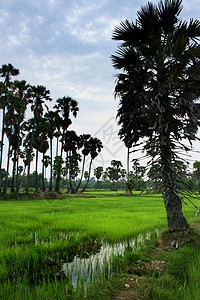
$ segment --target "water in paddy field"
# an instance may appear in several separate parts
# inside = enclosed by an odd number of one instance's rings
[[[72,262],[63,264],[63,270],[68,279],[68,281],[73,287],[74,291],[80,288],[85,290],[95,282],[112,277],[112,273],[118,269],[120,265],[119,260],[117,265],[117,257],[124,256],[125,252],[127,248],[134,250],[137,250],[143,246],[144,246],[147,241],[151,239],[152,235],[156,233],[158,237],[160,232],[157,228],[154,232],[149,232],[142,234],[140,234],[136,237],[128,241],[121,242],[113,244],[108,243],[102,241],[102,245],[98,253],[90,255],[88,258],[82,258],[75,256]]]

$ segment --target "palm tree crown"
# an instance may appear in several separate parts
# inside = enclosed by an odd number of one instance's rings
[[[115,93],[120,99],[120,105],[117,115],[120,128],[119,135],[128,147],[145,138],[144,148],[154,161],[159,162],[163,188],[163,196],[166,206],[169,228],[172,230],[188,228],[181,211],[181,200],[177,195],[179,188],[175,182],[176,173],[173,166],[173,161],[177,159],[176,147],[182,147],[187,150],[180,140],[187,138],[191,144],[194,139],[199,125],[200,110],[197,101],[200,95],[200,48],[198,39],[200,35],[200,21],[191,19],[188,23],[177,19],[182,9],[182,0],[166,0],[160,1],[157,6],[149,2],[138,11],[136,22],[129,21],[121,22],[119,26],[115,28],[112,39],[123,41],[116,52],[112,57],[113,66],[117,69],[123,71],[117,77]],[[174,208],[174,213],[168,209],[170,205]],[[175,213],[175,207],[179,207],[179,213]],[[176,218],[176,224],[172,222]]]

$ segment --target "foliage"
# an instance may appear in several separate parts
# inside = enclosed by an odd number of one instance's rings
[[[149,2],[137,12],[137,18],[135,22],[126,20],[114,29],[113,39],[121,42],[115,55],[112,55],[113,66],[122,72],[117,77],[115,93],[119,97],[118,122],[121,127],[119,135],[127,147],[136,146],[143,144],[143,149],[151,159],[149,163],[160,166],[159,174],[161,181],[163,197],[168,217],[169,230],[185,230],[188,225],[182,213],[182,206],[181,199],[178,195],[183,185],[177,185],[177,173],[174,167],[175,161],[180,160],[177,149],[189,150],[191,148],[183,144],[182,140],[187,139],[191,145],[195,139],[199,124],[200,111],[198,101],[200,94],[200,49],[199,45],[200,27],[200,21],[191,19],[189,22],[178,20],[179,15],[182,9],[181,0],[166,0],[160,1],[157,6]]]
[[[91,253],[98,252],[100,246],[97,241],[104,241],[113,243],[117,241],[123,241],[138,235],[141,231],[145,233],[157,228],[166,228],[166,217],[161,195],[139,196],[129,197],[117,195],[117,197],[94,194],[93,197],[77,197],[71,198],[46,200],[0,201],[0,216],[2,228],[0,235],[1,248],[0,253],[1,270],[0,275],[0,281],[1,287],[0,291],[1,297],[10,299],[17,298],[24,298],[34,299],[36,296],[35,291],[37,291],[37,299],[42,299],[42,293],[45,293],[45,298],[54,298],[53,291],[63,298],[64,292],[68,283],[68,280],[63,271],[63,264],[72,261],[75,255],[79,258]],[[187,216],[194,221],[194,207],[185,207]],[[117,266],[123,263],[122,257],[116,257],[113,261],[113,267],[117,271]],[[126,259],[131,262],[139,259],[139,256],[128,254]]]
[[[7,194],[8,181],[10,183],[9,173],[10,161],[13,161],[12,177],[11,192],[19,192],[20,187],[24,185],[24,181],[26,181],[26,191],[29,192],[31,163],[35,160],[35,189],[38,193],[38,168],[42,169],[42,180],[43,190],[45,190],[44,178],[46,171],[44,170],[50,166],[50,179],[49,190],[52,191],[54,185],[57,192],[60,190],[60,182],[62,175],[69,176],[66,180],[65,184],[70,192],[72,180],[74,181],[73,193],[79,189],[83,178],[85,157],[90,154],[92,162],[99,153],[103,147],[101,141],[86,134],[78,135],[73,131],[67,130],[72,123],[72,117],[76,118],[79,110],[77,101],[68,96],[57,99],[52,112],[45,103],[52,100],[50,96],[50,91],[44,86],[39,85],[35,86],[27,84],[25,80],[19,81],[18,80],[12,81],[13,76],[19,75],[19,70],[14,68],[11,64],[1,66],[0,72],[3,82],[0,82],[0,108],[2,111],[2,130],[0,150],[0,193],[3,182],[5,198]],[[7,165],[5,179],[1,173],[2,167],[5,134],[6,132],[8,142]],[[75,180],[78,176],[80,167],[78,163],[83,160],[81,178],[75,187]],[[28,108],[32,114],[31,119],[25,120],[25,114]],[[19,182],[20,169],[23,168],[23,180]],[[64,167],[63,152],[64,150],[67,156],[67,160]],[[22,168],[20,157],[23,161],[24,166]],[[91,165],[90,163],[89,173],[91,172]],[[56,138],[56,144],[53,143]],[[53,150],[55,144],[55,152]],[[47,155],[48,149],[50,153]],[[78,153],[79,149],[82,153]],[[55,157],[52,156],[56,153]]]

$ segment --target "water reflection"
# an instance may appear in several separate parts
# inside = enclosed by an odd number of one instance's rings
[[[112,276],[113,271],[117,271],[120,265],[120,257],[124,256],[125,252],[127,248],[134,250],[137,250],[143,246],[144,246],[147,241],[151,239],[152,235],[156,233],[158,237],[160,231],[157,229],[153,232],[149,232],[142,234],[140,234],[136,237],[128,241],[118,242],[120,243],[111,244],[107,242],[102,241],[102,245],[99,252],[95,254],[93,254],[88,258],[82,258],[75,256],[72,262],[63,264],[63,270],[74,290],[77,290],[77,288],[82,288],[86,290],[88,286],[89,286],[95,282]]]

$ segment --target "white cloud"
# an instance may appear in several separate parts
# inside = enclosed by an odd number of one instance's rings
[[[8,38],[8,42],[7,43],[8,47],[14,47],[20,45],[20,41],[19,40],[16,36],[12,35],[9,35]]]
[[[113,54],[117,47],[117,43],[111,40],[112,33],[115,26],[119,25],[120,21],[127,19],[134,20],[136,16],[136,11],[143,5],[148,2],[144,0],[133,1],[133,0],[55,0],[36,0],[32,1],[16,0],[2,0],[0,10],[1,37],[0,35],[1,64],[7,63],[11,63],[16,67],[20,69],[20,78],[25,79],[31,84],[36,85],[40,84],[45,86],[49,89],[54,100],[58,98],[68,95],[77,100],[80,106],[80,112],[75,125],[77,130],[83,130],[83,132],[95,132],[108,121],[109,116],[115,116],[117,109],[117,101],[113,100],[114,80],[112,76],[116,73],[111,64],[110,55]],[[199,14],[200,6],[199,0],[184,0],[183,3],[184,8],[181,16],[189,18]],[[153,0],[154,4],[159,1]]]

